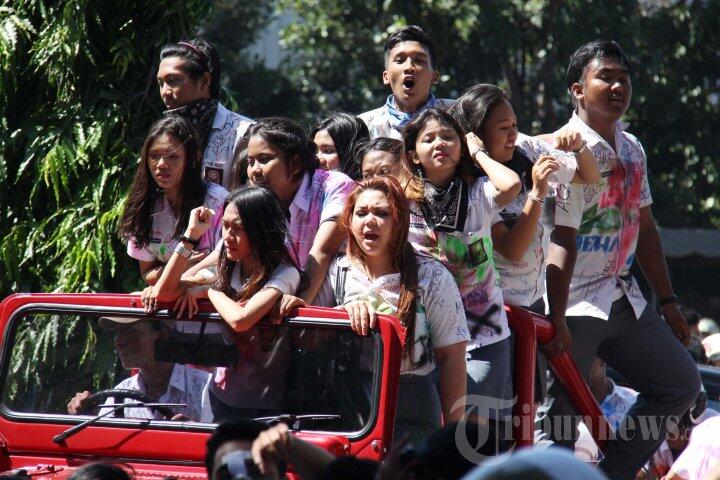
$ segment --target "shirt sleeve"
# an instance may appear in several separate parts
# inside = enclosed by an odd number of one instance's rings
[[[326,180],[320,219],[320,223],[330,220],[336,220],[341,214],[345,205],[346,199],[349,195],[354,187],[355,183],[347,176],[338,172],[330,172]]]
[[[553,156],[557,161],[559,165],[558,171],[552,173],[549,177],[549,181],[558,184],[566,184],[571,182],[575,175],[577,170],[577,160],[573,154],[553,148],[550,144],[538,138],[532,137],[525,137],[520,145],[530,156],[533,163],[537,163],[541,156],[548,155]]]
[[[638,141],[637,143],[642,153],[642,166],[643,170],[641,187],[640,198],[640,208],[647,207],[653,203],[650,189],[647,168],[647,158],[641,143]]]
[[[584,207],[584,197],[582,185],[578,184],[564,184],[558,186],[554,199],[554,205],[555,211],[554,218],[556,226],[563,226],[578,229],[582,222],[582,218]]]
[[[499,205],[496,201],[497,190],[492,182],[486,175],[478,178],[472,187],[470,194],[470,203],[475,204],[479,203],[482,207],[484,212],[485,218],[493,218],[503,210],[507,205]]]
[[[288,265],[280,265],[275,270],[270,278],[263,287],[263,289],[269,288],[273,288],[284,294],[290,295],[294,295],[300,283],[300,275],[298,271],[294,266]]]
[[[155,255],[146,247],[138,248],[137,243],[134,237],[131,237],[128,242],[127,248],[127,252],[129,256],[140,261],[149,262],[155,261],[157,259]]]
[[[458,287],[449,271],[441,263],[434,261],[429,261],[422,264],[418,272],[419,277],[425,285],[421,290],[421,298],[422,304],[425,309],[433,348],[440,348],[462,342],[466,342],[470,340],[465,313]]]

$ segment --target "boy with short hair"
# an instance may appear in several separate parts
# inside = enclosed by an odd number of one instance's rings
[[[591,364],[596,354],[620,374],[641,394],[620,427],[620,435],[609,443],[600,466],[610,478],[632,478],[663,440],[668,416],[683,414],[696,398],[700,384],[698,371],[682,343],[689,339],[688,325],[680,312],[669,278],[658,230],[652,214],[645,153],[637,138],[626,132],[627,125],[620,120],[629,107],[632,92],[630,64],[624,50],[615,42],[595,41],[582,46],[571,56],[566,78],[576,109],[567,125],[580,131],[597,160],[602,177],[598,184],[570,186],[556,197],[553,230],[547,269],[548,309],[556,330],[556,336],[545,345],[546,353],[553,354],[569,349],[587,381]],[[577,413],[561,387],[555,383],[548,392],[553,401],[548,413],[554,430],[550,432],[554,441],[570,448],[576,436],[575,418],[570,432],[559,431],[560,419]],[[645,300],[630,272],[630,267],[635,256],[660,303],[665,322]],[[642,431],[643,422],[657,425],[659,431]]]
[[[368,126],[371,138],[388,137],[402,140],[401,132],[405,125],[427,108],[438,108],[447,107],[452,104],[452,100],[438,99],[430,92],[431,86],[439,82],[439,73],[436,68],[435,46],[430,36],[418,26],[412,25],[401,29],[390,35],[385,44],[385,69],[382,75],[384,84],[390,86],[392,93],[382,107],[358,115]]]

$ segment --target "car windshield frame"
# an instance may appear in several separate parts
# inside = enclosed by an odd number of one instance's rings
[[[200,312],[193,319],[177,318],[167,309],[148,315],[143,309],[79,304],[65,304],[38,302],[22,305],[10,315],[4,329],[2,351],[0,355],[0,381],[6,386],[19,327],[24,319],[33,314],[57,315],[81,315],[87,318],[99,318],[104,316],[125,317],[152,320],[166,320],[203,323],[222,323],[223,321],[217,313]],[[374,343],[373,379],[371,392],[369,416],[362,429],[353,431],[308,429],[302,426],[298,431],[316,434],[341,435],[352,441],[362,440],[376,428],[379,416],[380,395],[384,357],[384,348],[382,335],[377,329],[372,331]],[[103,418],[96,423],[97,426],[155,430],[186,431],[205,433],[213,432],[218,423],[128,418]],[[87,421],[95,415],[81,415],[34,412],[21,412],[13,409],[5,402],[6,392],[4,386],[0,398],[0,416],[12,422],[59,424],[71,426]],[[353,333],[346,319],[306,316],[286,317],[278,324],[262,321],[262,327],[286,327],[290,329],[314,327],[333,330],[346,330]]]

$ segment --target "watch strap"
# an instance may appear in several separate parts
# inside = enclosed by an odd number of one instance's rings
[[[200,239],[192,239],[185,235],[180,236],[180,241],[189,243],[190,244],[195,248],[199,245],[200,241]]]
[[[671,295],[673,296],[666,297],[659,300],[660,307],[661,306],[666,306],[664,305],[674,304],[679,302],[679,299],[677,295]]]

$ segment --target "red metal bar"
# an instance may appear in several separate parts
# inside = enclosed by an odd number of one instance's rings
[[[513,408],[513,417],[520,420],[513,422],[513,436],[516,448],[533,446],[534,432],[534,419],[535,411],[534,407],[537,342],[535,325],[529,312],[521,308],[505,306],[509,324],[514,336],[514,386],[516,398],[516,402]]]
[[[554,325],[544,316],[533,313],[521,308],[506,306],[509,324],[515,336],[514,386],[517,397],[517,402],[514,408],[514,415],[520,419],[519,425],[514,426],[513,433],[517,447],[532,445],[534,424],[534,394],[537,344],[541,345],[551,340],[555,333]],[[560,381],[577,410],[578,414],[582,416],[593,438],[600,449],[604,452],[611,429],[598,404],[569,352],[566,351],[558,355],[546,357],[555,374],[556,380]],[[533,340],[532,348],[528,343]]]

